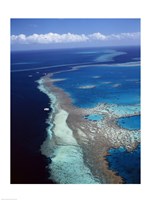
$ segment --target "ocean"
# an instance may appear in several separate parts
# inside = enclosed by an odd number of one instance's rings
[[[71,178],[66,180],[62,175],[64,168],[61,168],[58,173],[53,156],[46,156],[41,153],[41,147],[46,139],[48,132],[48,128],[53,121],[48,121],[49,117],[53,111],[52,104],[52,100],[46,95],[38,89],[39,84],[38,80],[50,73],[52,74],[52,79],[55,80],[53,84],[54,86],[63,90],[71,99],[73,105],[77,108],[86,110],[95,108],[99,105],[106,105],[110,113],[117,117],[112,120],[121,120],[118,122],[123,134],[128,128],[128,132],[132,131],[133,135],[133,141],[134,145],[130,145],[130,150],[126,149],[126,145],[116,146],[112,146],[109,151],[109,155],[105,158],[107,161],[110,169],[122,177],[124,183],[140,183],[140,148],[138,148],[139,142],[140,119],[136,120],[135,125],[135,132],[131,118],[135,116],[140,116],[139,112],[140,108],[140,47],[117,47],[66,49],[47,50],[11,52],[11,183],[51,183],[80,183],[80,180],[71,175]],[[83,117],[86,121],[98,121],[100,128],[101,128],[105,114],[99,122],[96,113],[92,113]],[[84,183],[94,183],[87,178],[83,171]],[[132,170],[136,163],[138,169],[133,175]],[[84,151],[85,147],[80,145],[83,155],[87,155]],[[91,166],[91,172],[86,168],[88,174],[93,172]],[[120,148],[124,148],[120,157]],[[80,170],[74,174],[80,176]],[[49,108],[49,111],[44,111],[44,108]],[[57,168],[60,168],[59,163],[57,163]],[[131,155],[132,152],[132,158],[126,155]],[[92,116],[90,120],[87,116]],[[109,183],[109,177],[106,182]],[[74,173],[72,169],[70,173]],[[87,165],[90,170],[90,165]],[[57,177],[54,173],[58,174]],[[126,118],[129,120],[124,120]],[[76,138],[78,144],[78,139]]]

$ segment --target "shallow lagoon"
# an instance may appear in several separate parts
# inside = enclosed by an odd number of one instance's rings
[[[92,114],[90,115],[88,115],[83,118],[90,120],[91,121],[99,121],[103,119],[103,116],[102,115]]]
[[[118,125],[123,128],[130,130],[136,130],[140,129],[140,115],[134,115],[136,116],[125,117],[119,118],[117,122]]]

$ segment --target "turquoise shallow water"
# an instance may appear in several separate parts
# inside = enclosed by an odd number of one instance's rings
[[[56,86],[60,87],[71,95],[71,97],[75,106],[83,108],[88,108],[95,107],[99,103],[104,103],[124,105],[139,104],[140,102],[140,66],[125,67],[121,66],[122,67],[116,66],[96,66],[92,65],[85,68],[81,68],[75,71],[62,72],[54,75],[53,78],[66,79],[63,81],[54,83]],[[92,86],[91,88],[87,86]],[[127,81],[132,80],[134,81]]]
[[[102,115],[93,114],[89,115],[88,115],[83,118],[93,121],[99,121],[103,119],[103,116]]]
[[[120,127],[130,130],[136,130],[140,129],[140,115],[135,115],[137,116],[123,117],[118,119],[117,123]]]

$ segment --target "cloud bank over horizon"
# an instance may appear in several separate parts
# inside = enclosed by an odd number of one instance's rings
[[[140,39],[140,32],[135,32],[123,33],[106,35],[99,32],[94,33],[86,35],[87,34],[77,34],[69,33],[61,34],[50,32],[51,33],[43,34],[37,34],[27,35],[23,34],[15,35],[11,35],[11,44],[49,44],[68,43],[76,43],[98,41],[117,41],[132,40],[139,41]]]

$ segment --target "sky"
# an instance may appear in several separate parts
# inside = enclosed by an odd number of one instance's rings
[[[89,18],[81,19],[46,19],[21,19],[11,19],[11,50],[21,50],[44,49],[63,48],[86,47],[94,47],[109,46],[140,45],[140,19],[134,18],[136,19],[87,19]]]

